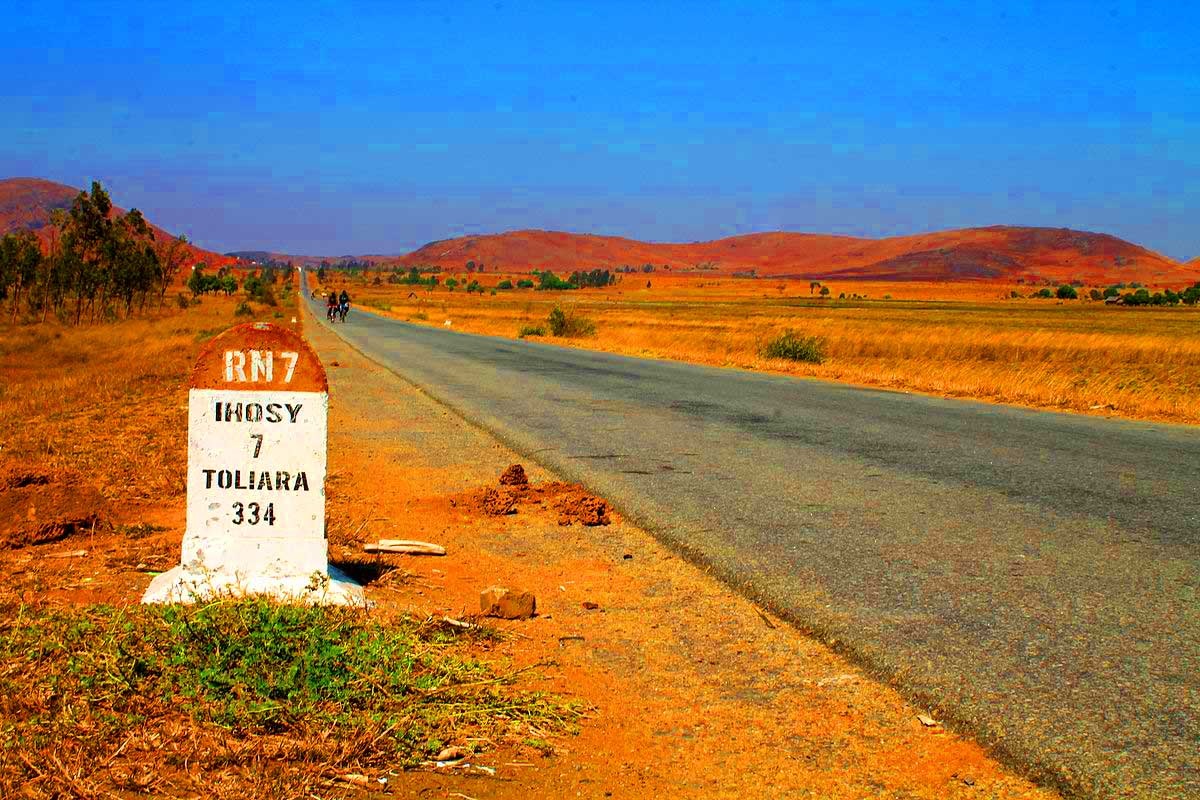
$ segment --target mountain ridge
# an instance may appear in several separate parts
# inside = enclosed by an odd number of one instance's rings
[[[238,259],[245,261],[279,260],[310,266],[353,259],[374,265],[433,266],[459,271],[471,260],[493,272],[560,271],[653,267],[685,273],[824,280],[1043,282],[1081,281],[1096,284],[1138,281],[1164,285],[1187,284],[1200,279],[1200,258],[1184,263],[1108,234],[1064,228],[997,225],[878,238],[784,231],[757,232],[689,243],[647,242],[627,237],[528,229],[436,239],[406,254],[323,257],[288,254],[266,250],[245,250],[219,254],[191,244],[192,259],[215,265]],[[80,190],[39,178],[0,179],[0,234],[30,228],[48,243],[52,209],[67,209]],[[152,224],[156,237],[172,235]]]
[[[402,264],[460,267],[469,259],[498,271],[541,269],[575,270],[652,264],[659,269],[725,274],[752,274],[759,277],[857,280],[934,281],[1083,281],[1105,283],[1135,280],[1178,283],[1200,278],[1200,264],[1185,265],[1153,251],[1107,234],[1061,228],[998,225],[874,239],[814,233],[762,232],[691,243],[649,243],[623,237],[527,230],[435,240],[397,259]]]
[[[1200,279],[1200,259],[1185,264],[1112,235],[1064,228],[997,225],[873,239],[841,235],[779,231],[752,233],[690,243],[646,242],[626,237],[528,229],[436,239],[406,254],[327,257],[292,255],[269,251],[237,251],[229,255],[262,257],[314,266],[324,260],[334,263],[351,258],[374,265],[435,266],[461,271],[469,260],[483,265],[486,271],[525,272],[548,269],[563,272],[651,265],[677,273],[827,280],[1062,282],[1081,280],[1095,285],[1136,281],[1181,285]]]

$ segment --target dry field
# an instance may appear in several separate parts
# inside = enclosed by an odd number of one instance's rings
[[[200,305],[181,312],[173,306],[156,314],[109,324],[76,327],[50,322],[39,325],[0,324],[0,464],[53,475],[68,472],[79,474],[109,500],[124,503],[171,498],[184,493],[186,446],[186,390],[191,368],[203,342],[232,325],[255,320],[291,321],[295,308],[275,309],[257,306],[255,317],[235,317],[233,311],[242,298],[207,296]]]
[[[1010,291],[1031,294],[1036,287],[974,283],[833,283],[829,300],[810,294],[809,282],[682,277],[657,274],[627,275],[610,288],[567,291],[490,291],[505,276],[514,282],[529,275],[475,275],[485,288],[484,294],[385,284],[374,286],[361,277],[331,276],[328,286],[347,286],[356,302],[411,322],[442,326],[448,318],[456,330],[513,337],[525,326],[544,326],[549,313],[557,304],[595,322],[596,334],[552,342],[620,353],[786,373],[866,385],[1059,410],[1188,423],[1200,421],[1200,310],[1184,307],[1120,308],[1089,301],[1010,299]],[[763,345],[787,329],[826,340],[826,359],[821,365],[763,358]]]

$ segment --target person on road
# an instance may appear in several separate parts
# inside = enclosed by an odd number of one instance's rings
[[[338,300],[336,292],[331,291],[327,300],[327,316],[330,321],[332,321],[337,310],[338,306]]]
[[[344,322],[350,306],[350,298],[346,290],[343,288],[339,300],[339,306],[341,319]]]

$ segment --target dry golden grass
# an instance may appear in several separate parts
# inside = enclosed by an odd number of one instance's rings
[[[591,349],[801,375],[875,386],[1047,408],[1189,423],[1200,423],[1200,311],[1186,307],[1120,308],[1087,301],[1008,299],[1010,291],[1031,292],[1031,287],[985,284],[830,283],[831,296],[865,294],[866,300],[816,299],[807,282],[689,278],[655,275],[628,275],[615,287],[568,292],[506,291],[479,296],[438,288],[434,292],[402,286],[351,284],[356,301],[409,321],[440,325],[449,318],[457,330],[514,337],[523,325],[543,323],[555,304],[568,306],[597,323],[596,336],[558,343]],[[828,359],[822,364],[800,364],[760,357],[763,344],[786,329],[826,339]],[[503,276],[485,275],[480,280],[490,290]]]
[[[242,298],[204,297],[202,304],[182,311],[172,306],[148,316],[106,324],[76,327],[50,322],[30,326],[0,322],[0,464],[48,474],[77,473],[113,501],[161,499],[180,495],[185,491],[186,462],[187,386],[191,368],[204,341],[232,325],[281,313],[290,319],[294,312],[256,306],[256,317],[235,317],[233,311]]]

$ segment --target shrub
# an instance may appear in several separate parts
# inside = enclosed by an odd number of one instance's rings
[[[1104,299],[1103,293],[1098,289],[1091,289],[1089,295],[1091,300],[1096,301],[1100,301]]]
[[[187,309],[191,304],[189,299],[183,292],[178,293],[176,298],[179,308],[183,309]]]
[[[1135,306],[1151,304],[1151,297],[1148,291],[1144,288],[1139,288],[1135,291],[1124,295],[1123,298],[1125,304]]]
[[[502,290],[509,290],[513,289],[513,285],[511,281],[506,279],[498,283],[496,288]]]
[[[234,312],[234,316],[251,316],[255,313],[248,302],[242,301],[236,308]]]
[[[534,288],[534,284],[532,280],[526,279],[521,279],[516,283],[517,288],[522,289],[530,289]]]
[[[525,338],[528,336],[545,336],[546,334],[545,328],[541,326],[526,325],[521,328],[518,333],[518,338]]]
[[[577,288],[575,284],[558,278],[552,271],[548,271],[537,273],[539,280],[538,290],[568,290]]]
[[[1012,290],[1009,295],[1011,299],[1021,299],[1024,297],[1019,291]]]
[[[588,336],[594,334],[596,330],[595,325],[591,320],[577,315],[572,309],[566,311],[556,306],[549,315],[548,320],[550,331],[553,336],[569,338]]]
[[[1054,297],[1054,293],[1048,288],[1042,288],[1033,296],[1038,298],[1049,299]]]
[[[826,339],[816,336],[806,336],[790,330],[785,331],[762,347],[761,353],[764,357],[819,364],[823,363],[826,357]]]
[[[1056,293],[1057,298],[1061,300],[1073,300],[1078,299],[1078,293],[1076,288],[1069,284],[1064,284],[1059,286]]]

